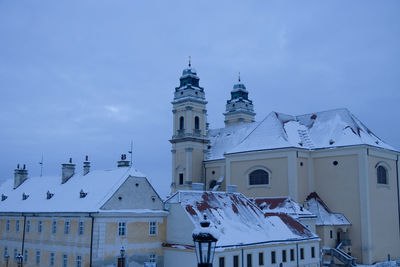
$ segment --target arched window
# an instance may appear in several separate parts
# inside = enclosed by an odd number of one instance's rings
[[[387,177],[387,169],[383,166],[381,165],[377,167],[377,183],[380,184],[388,184]]]
[[[200,122],[199,124],[199,118],[197,115],[195,118],[195,129],[198,130],[200,126],[199,127]]]
[[[256,169],[258,170],[252,171],[249,175],[249,185],[265,185],[269,184],[269,174],[267,171],[260,169]]]
[[[184,129],[184,118],[182,115],[179,120],[179,129],[182,130]]]

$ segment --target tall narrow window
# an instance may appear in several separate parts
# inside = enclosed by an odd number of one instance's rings
[[[300,248],[300,259],[303,260],[304,260],[304,248]]]
[[[264,254],[265,253],[261,252],[259,254],[259,264],[260,266],[264,265]]]
[[[275,251],[271,251],[271,264],[275,264],[276,262],[276,252]]]
[[[334,238],[333,237],[333,232],[334,231],[330,230],[330,239]]]
[[[39,265],[40,263],[40,259],[41,255],[40,250],[37,250],[36,253],[36,264]]]
[[[234,255],[233,258],[233,267],[239,267],[239,256],[238,255]]]
[[[84,233],[84,223],[85,222],[81,221],[79,223],[79,235],[83,235]]]
[[[287,260],[286,250],[282,250],[282,262],[286,262]]]
[[[225,267],[225,257],[219,257],[219,267]]]
[[[53,220],[52,225],[52,234],[56,234],[57,228],[57,221],[55,220]]]
[[[4,248],[4,252],[3,257],[5,258],[10,255],[8,253],[8,248],[6,245]]]
[[[29,253],[27,249],[25,249],[24,252],[24,262],[27,263],[28,261],[28,257]]]
[[[70,230],[70,221],[68,220],[66,220],[64,226],[64,234],[69,234]]]
[[[125,236],[126,234],[126,223],[124,222],[119,222],[118,227],[118,235],[121,236]]]
[[[386,168],[382,166],[378,166],[377,171],[377,180],[378,184],[388,184],[387,179],[387,172]]]
[[[26,224],[27,222],[26,227],[26,232],[29,233],[30,232],[31,222],[32,221],[28,220],[27,220]]]
[[[76,259],[76,267],[82,267],[82,257],[78,255]]]
[[[156,221],[153,221],[149,222],[149,234],[150,236],[154,236],[157,235],[157,223]]]
[[[179,129],[182,130],[184,129],[184,118],[182,115],[179,120]]]
[[[252,267],[252,254],[247,254],[247,267]]]
[[[290,249],[290,261],[294,261],[295,259],[295,253],[294,249]]]
[[[7,232],[10,231],[10,220],[7,220],[6,225],[6,230]]]
[[[311,247],[311,257],[314,258],[315,258],[315,247]]]
[[[42,221],[38,221],[38,233],[41,233],[42,231]]]
[[[249,185],[265,185],[269,184],[269,173],[264,170],[259,169],[254,171],[249,174]]]
[[[20,220],[16,220],[16,232],[19,232],[20,230]]]
[[[68,255],[64,254],[63,257],[63,261],[62,265],[63,267],[67,267],[68,265]]]
[[[156,262],[157,255],[155,254],[157,253],[151,253],[149,256],[149,262]]]
[[[198,130],[200,129],[200,121],[198,116],[196,116],[195,119],[195,129]]]
[[[184,181],[183,177],[183,173],[180,173],[179,176],[179,184],[182,185],[183,183],[183,179]]]
[[[54,266],[55,258],[55,254],[56,253],[52,252],[50,254],[50,266]]]

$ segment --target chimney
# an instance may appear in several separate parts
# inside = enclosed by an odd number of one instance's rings
[[[237,185],[228,185],[227,188],[227,192],[232,193],[236,192],[237,189]]]
[[[192,190],[195,191],[203,191],[204,189],[204,184],[202,183],[192,183]]]
[[[89,173],[90,169],[90,162],[88,161],[88,157],[86,154],[85,161],[83,163],[83,175],[85,175]]]
[[[20,169],[19,163],[14,171],[14,189],[15,189],[20,185],[26,180],[28,175],[28,170],[27,172],[26,168],[25,164],[24,164],[22,169]]]
[[[69,180],[74,174],[75,170],[75,164],[72,164],[72,158],[70,158],[69,161],[69,163],[62,164],[62,184],[63,184]]]
[[[123,154],[121,155],[121,159],[122,160],[118,161],[118,165],[116,166],[121,167],[128,167],[130,166],[130,162],[127,160],[126,159],[126,154]]]

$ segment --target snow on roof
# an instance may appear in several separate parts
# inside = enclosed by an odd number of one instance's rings
[[[260,122],[238,125],[209,131],[210,147],[207,154],[207,160],[223,159],[225,153],[235,153],[249,151],[293,147],[312,150],[316,149],[337,147],[359,145],[369,145],[385,149],[397,151],[374,134],[347,109],[337,109],[296,116],[273,112],[268,115]]]
[[[204,214],[206,214],[211,223],[210,227],[214,227],[218,231],[220,236],[216,245],[222,247],[267,242],[288,242],[296,240],[319,238],[304,226],[289,216],[282,214],[264,214],[256,205],[243,195],[239,193],[217,192],[191,191],[179,191],[167,200],[167,203],[179,203],[193,223],[195,228],[199,226]]]
[[[262,197],[260,198],[255,198],[249,199],[254,203],[265,213],[283,213],[291,216],[295,218],[316,216],[313,214],[298,203],[293,200],[289,197]]]
[[[17,188],[13,190],[13,179],[6,180],[0,187],[0,194],[4,194],[8,198],[0,202],[0,212],[94,212],[99,211],[102,206],[115,192],[129,176],[141,177],[145,177],[144,175],[132,168],[126,167],[121,167],[113,170],[91,171],[86,175],[76,174],[69,179],[66,183],[62,184],[60,176],[30,177],[26,180]],[[87,194],[84,198],[80,198],[80,190]],[[47,192],[54,194],[50,199],[47,199]],[[22,194],[28,195],[27,199],[23,201]]]
[[[339,213],[335,213],[331,212],[327,205],[323,201],[318,195],[316,192],[312,192],[308,197],[307,196],[306,203],[308,210],[317,216],[316,225],[351,225],[351,224],[343,214]]]

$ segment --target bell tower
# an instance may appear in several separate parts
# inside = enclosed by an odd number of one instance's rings
[[[248,97],[248,92],[245,86],[241,81],[239,72],[238,83],[233,86],[233,90],[231,92],[231,99],[227,101],[226,108],[226,112],[224,113],[225,119],[225,127],[240,124],[247,123],[255,121],[255,114],[252,101]]]
[[[183,70],[182,76],[180,78],[180,86],[175,88],[174,97],[172,102],[173,108],[173,132],[171,141],[172,147],[172,174],[171,193],[180,190],[187,190],[192,188],[192,183],[198,183],[203,181],[203,162],[206,148],[208,141],[206,137],[206,122],[207,116],[205,94],[204,89],[199,86],[199,79],[195,69],[191,67],[190,57],[189,63],[187,68]]]

